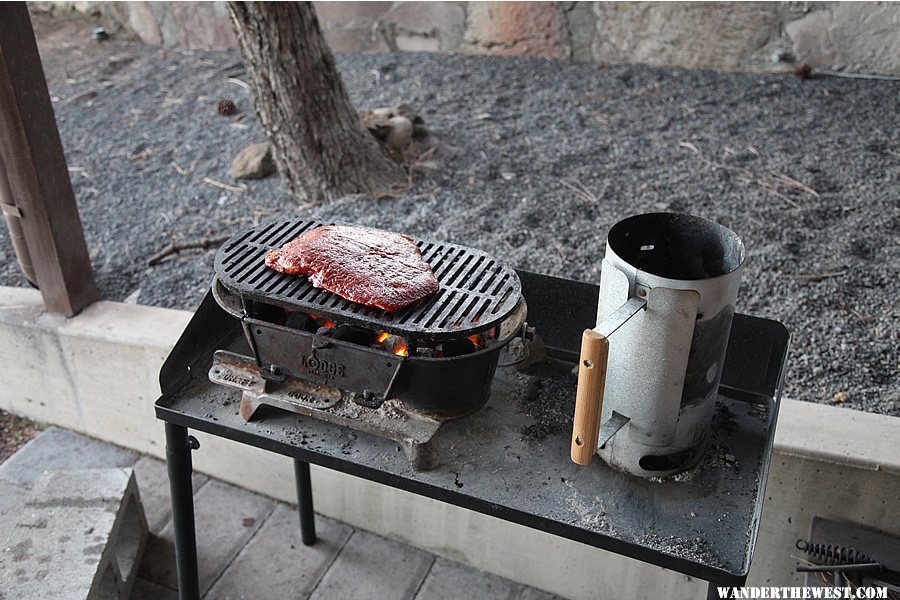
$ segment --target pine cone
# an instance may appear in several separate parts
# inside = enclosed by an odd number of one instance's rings
[[[217,105],[217,110],[220,115],[225,116],[231,116],[237,113],[237,108],[234,102],[230,100],[226,99],[220,99]]]

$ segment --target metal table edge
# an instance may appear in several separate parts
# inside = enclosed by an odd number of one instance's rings
[[[155,404],[156,417],[163,421],[264,449],[287,456],[458,506],[639,560],[720,585],[741,586],[746,581],[758,534],[772,452],[790,334],[785,325],[773,320],[737,313],[735,318],[758,322],[774,328],[777,339],[769,347],[779,352],[770,354],[762,389],[748,390],[739,387],[729,388],[723,376],[723,394],[734,399],[768,403],[771,411],[755,503],[747,552],[741,569],[733,571],[701,564],[640,545],[610,537],[602,533],[591,532],[502,506],[451,490],[441,488],[281,442],[259,435],[234,429],[209,420],[183,413],[166,406],[166,400],[177,393],[194,375],[174,368],[176,364],[211,349],[210,341],[200,345],[190,339],[184,348],[180,339],[160,373],[160,382],[163,392]],[[571,309],[576,321],[595,317],[597,285],[568,280],[517,270],[526,289],[537,283],[555,288],[561,284],[571,287],[569,299],[577,298]],[[219,339],[230,336],[236,326],[233,319],[227,318],[208,293],[197,310],[209,324],[221,326]],[[565,332],[566,342],[559,345],[561,355],[575,350],[580,327]],[[211,305],[212,313],[200,310],[207,304]]]
[[[276,441],[266,437],[242,431],[208,420],[183,413],[164,405],[165,395],[155,402],[156,417],[163,421],[246,444],[337,471],[484,514],[638,560],[717,584],[733,586],[743,585],[747,576],[747,566],[737,573],[701,564],[679,557],[611,537],[601,533],[587,532],[574,526],[567,525],[517,510],[497,505],[463,493],[441,488],[344,460]]]
[[[790,331],[783,324],[771,321],[778,324],[783,334],[782,353],[780,357],[770,357],[770,365],[769,372],[773,371],[771,361],[777,362],[777,379],[771,399],[770,418],[767,430],[767,438],[761,465],[754,512],[751,522],[750,538],[748,542],[747,559],[743,569],[745,580],[750,568],[750,562],[755,552],[760,528],[766,495],[769,473],[774,452],[775,433],[780,410],[786,370],[786,366],[791,337]]]

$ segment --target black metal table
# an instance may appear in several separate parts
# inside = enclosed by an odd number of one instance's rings
[[[714,422],[714,435],[704,461],[684,475],[651,481],[614,472],[597,459],[584,468],[569,461],[570,428],[556,426],[533,436],[528,428],[536,423],[522,400],[535,398],[535,382],[547,393],[547,400],[573,406],[575,391],[571,368],[577,358],[582,330],[595,320],[598,288],[594,285],[520,272],[531,324],[536,326],[559,370],[545,367],[541,378],[528,377],[509,369],[498,369],[489,403],[474,415],[446,425],[438,434],[441,466],[430,472],[414,472],[396,443],[265,406],[257,419],[246,424],[238,414],[240,392],[210,383],[207,377],[213,350],[223,348],[246,353],[239,325],[207,295],[160,373],[162,395],[156,404],[156,416],[166,423],[167,459],[172,496],[179,598],[199,599],[190,454],[198,445],[187,433],[190,428],[288,456],[295,460],[300,518],[304,544],[316,541],[308,464],[316,464],[571,539],[708,581],[711,598],[716,586],[740,586],[745,582],[757,536],[776,421],[789,334],[780,323],[743,315],[735,315]]]

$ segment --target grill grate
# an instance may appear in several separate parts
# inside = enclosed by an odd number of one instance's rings
[[[272,223],[239,233],[224,243],[215,256],[215,273],[224,287],[244,299],[277,305],[315,314],[343,323],[351,323],[408,337],[438,340],[460,337],[489,329],[507,317],[521,300],[521,284],[515,271],[507,265],[480,251],[458,245],[413,239],[441,285],[438,292],[416,304],[392,313],[354,303],[328,291],[313,287],[307,277],[279,273],[265,266],[264,257],[269,250],[280,247],[304,232],[327,223],[304,220],[293,220]]]

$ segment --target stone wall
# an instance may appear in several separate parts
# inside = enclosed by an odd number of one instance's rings
[[[532,55],[580,61],[642,63],[700,68],[749,70],[787,68],[792,62],[809,64],[815,69],[900,75],[900,3],[880,2],[620,2],[315,2],[327,41],[336,52],[377,52],[400,51],[455,52],[501,55]],[[115,25],[132,32],[147,43],[194,48],[236,47],[236,43],[224,3],[218,2],[53,2],[54,7],[101,12]]]

